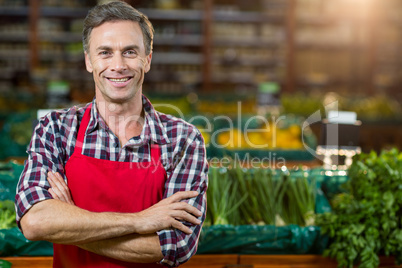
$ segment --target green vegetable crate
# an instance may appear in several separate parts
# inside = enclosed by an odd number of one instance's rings
[[[356,265],[362,268],[379,267],[379,256],[394,256],[397,263],[402,262],[402,153],[394,149],[380,154],[373,153],[357,155],[347,173],[343,171],[316,169],[273,170],[269,169],[245,169],[234,164],[226,168],[210,168],[209,178],[207,218],[199,241],[198,254],[323,254],[337,260],[339,267],[352,267]],[[13,200],[15,193],[15,187],[23,166],[10,162],[0,165],[0,196],[3,221],[11,229],[0,229],[0,256],[45,255],[52,255],[52,244],[45,242],[32,242],[25,239],[17,227],[12,227],[11,219],[12,207],[9,200]]]

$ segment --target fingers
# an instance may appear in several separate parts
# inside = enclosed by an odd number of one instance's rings
[[[165,204],[178,202],[183,200],[193,198],[199,195],[200,194],[196,191],[179,191],[168,197],[160,202],[160,204]]]
[[[156,205],[167,205],[170,209],[175,210],[181,211],[186,214],[186,215],[191,216],[193,215],[198,217],[202,216],[202,212],[193,206],[185,202],[180,202],[180,201],[198,196],[200,194],[196,191],[180,191],[182,192],[177,192],[171,196],[163,200],[159,203]],[[191,221],[191,223],[199,224],[200,223],[195,223],[194,220]],[[180,219],[184,219],[182,216]],[[194,217],[190,218],[193,219],[193,218],[196,219]],[[174,214],[177,215],[177,213]]]
[[[190,215],[190,214],[198,217],[202,216],[202,212],[193,206],[187,203],[183,202],[178,202],[171,205],[172,209],[185,212],[185,213]]]
[[[175,224],[172,224],[173,227],[181,230],[186,233],[192,230],[187,227],[179,221],[184,221],[193,224],[197,225],[202,222],[196,217],[202,217],[202,212],[195,207],[185,202],[180,202],[180,201],[198,196],[200,194],[196,191],[179,191],[162,201],[168,202],[168,206],[171,211],[170,215],[174,220]]]
[[[192,230],[188,227],[182,223],[178,221],[175,221],[172,225],[172,227],[181,231],[187,234],[192,234]]]
[[[191,234],[192,230],[187,226],[182,222],[186,222],[195,225],[199,225],[201,222],[197,217],[192,214],[195,214],[201,217],[201,212],[194,207],[191,206],[185,203],[182,203],[182,205],[187,205],[184,208],[176,210],[172,210],[171,215],[170,213],[171,221],[171,226],[187,234]]]
[[[47,178],[51,187],[49,190],[53,198],[57,199],[70,204],[74,205],[74,203],[72,200],[69,189],[64,180],[59,173],[48,172],[48,178]]]
[[[186,199],[197,197],[200,194],[196,191],[180,191],[178,192],[177,192],[171,196],[166,199],[169,199],[173,202],[177,202]]]
[[[194,224],[195,225],[199,225],[201,222],[198,218],[190,214],[185,211],[179,210],[172,212],[171,216],[175,219],[178,220],[183,221]]]

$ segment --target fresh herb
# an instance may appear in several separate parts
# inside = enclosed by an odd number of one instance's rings
[[[394,149],[389,151],[384,151],[379,155],[373,152],[356,156],[349,171],[349,180],[346,184],[347,192],[337,195],[332,202],[333,212],[318,215],[317,222],[323,233],[328,235],[331,239],[331,243],[324,255],[337,259],[338,267],[352,267],[356,265],[366,268],[379,267],[379,255],[395,256],[397,264],[402,263],[402,153]]]

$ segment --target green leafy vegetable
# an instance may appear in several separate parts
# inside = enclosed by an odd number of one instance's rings
[[[378,267],[379,263],[379,255],[395,256],[397,263],[402,263],[402,153],[395,149],[388,151],[384,151],[379,155],[373,152],[356,156],[349,171],[349,181],[345,184],[346,192],[336,196],[332,202],[333,212],[317,215],[317,222],[323,232],[331,238],[331,244],[323,254],[336,259],[339,267],[352,267],[356,265],[367,268]]]
[[[10,200],[3,200],[5,201],[0,201],[0,229],[6,229],[10,228],[15,227],[17,226],[16,221],[16,216],[14,206],[14,202]]]
[[[316,188],[315,180],[303,175],[296,175],[297,172],[293,172],[259,168],[249,169],[242,168],[238,165],[233,164],[230,168],[221,168],[211,167],[209,175],[208,198],[208,207],[206,225],[229,224],[235,225],[256,224],[280,225],[297,224],[301,226],[310,225],[314,224],[314,215]]]

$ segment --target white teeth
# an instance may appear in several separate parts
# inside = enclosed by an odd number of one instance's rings
[[[120,78],[122,79],[109,78],[110,81],[115,82],[125,82],[129,80],[129,78]]]

